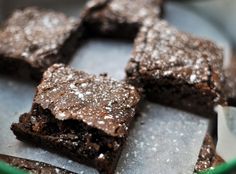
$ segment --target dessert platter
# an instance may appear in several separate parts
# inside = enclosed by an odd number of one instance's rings
[[[127,0],[108,0],[72,1],[49,1],[34,1],[24,0],[11,5],[2,1],[0,37],[0,159],[15,166],[33,173],[72,173],[87,174],[104,173],[109,174],[178,173],[188,174],[215,166],[224,161],[217,154],[215,148],[216,126],[216,113],[214,109],[216,105],[227,105],[228,99],[235,100],[234,94],[230,88],[225,89],[225,67],[229,65],[231,54],[231,44],[220,30],[208,21],[185,7],[184,3],[170,2],[163,0],[135,0],[135,2]]]

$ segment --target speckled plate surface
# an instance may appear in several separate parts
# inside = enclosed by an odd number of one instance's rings
[[[191,114],[145,101],[142,105],[140,117],[136,121],[120,158],[116,173],[129,174],[142,174],[146,173],[153,174],[164,174],[168,173],[175,174],[188,174],[192,173],[204,136],[208,126],[209,120],[198,117]],[[21,113],[28,112],[31,106],[35,88],[35,84],[28,82],[21,81],[4,76],[0,76],[0,153],[31,159],[45,162],[79,173],[93,174],[97,172],[93,169],[83,165],[74,162],[69,159],[29,145],[18,141],[10,130],[11,123],[17,121]],[[132,49],[132,43],[110,40],[100,40],[93,39],[82,46],[78,51],[70,63],[72,67],[92,73],[97,74],[107,72],[111,76],[118,79],[124,79],[124,68],[127,62]],[[227,55],[230,55],[230,45],[228,41],[221,32],[207,21],[187,9],[182,5],[175,3],[168,3],[166,7],[166,19],[181,30],[190,32],[196,35],[206,37],[214,40],[220,45],[224,46]],[[55,0],[49,1],[44,0],[40,1],[27,0],[17,1],[10,0],[1,2],[1,19],[7,15],[12,8],[28,5],[38,5],[47,8],[51,8],[62,11],[69,15],[78,16],[84,2],[75,0],[67,1],[63,0],[59,2]]]

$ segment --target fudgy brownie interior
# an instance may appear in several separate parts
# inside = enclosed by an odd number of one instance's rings
[[[40,147],[43,147],[58,153],[64,154],[77,161],[97,168],[101,172],[108,173],[112,173],[115,167],[114,161],[118,160],[117,157],[118,157],[124,141],[124,139],[116,137],[108,136],[95,128],[90,127],[83,123],[76,120],[69,120],[61,121],[57,120],[53,117],[49,111],[45,111],[39,108],[38,112],[43,112],[38,116],[33,117],[29,114],[23,114],[20,118],[20,123],[12,125],[12,129],[19,140],[25,141],[36,145]]]
[[[217,114],[214,112],[214,108],[215,104],[214,101],[217,96],[216,94],[209,91],[208,93],[200,89],[196,89],[195,86],[189,84],[184,82],[176,82],[175,79],[171,78],[160,78],[157,82],[153,79],[143,82],[146,96],[149,100],[168,106],[171,106],[179,109],[189,111],[187,112],[192,112],[198,115],[207,116],[213,116]]]

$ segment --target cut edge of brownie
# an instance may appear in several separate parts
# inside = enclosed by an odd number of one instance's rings
[[[41,147],[54,153],[58,153],[66,156],[80,163],[96,168],[99,172],[111,174],[114,171],[120,155],[125,138],[121,138],[113,137],[111,138],[118,144],[110,144],[110,146],[117,146],[115,151],[113,151],[107,146],[103,145],[107,136],[102,132],[98,131],[97,135],[89,134],[81,140],[81,137],[78,136],[78,132],[72,133],[71,132],[67,133],[71,128],[72,124],[76,131],[76,126],[85,128],[85,130],[92,130],[93,128],[87,125],[83,127],[85,124],[76,120],[72,120],[60,121],[55,119],[51,116],[45,119],[53,120],[52,122],[43,120],[38,122],[38,126],[42,126],[42,124],[49,124],[44,127],[44,133],[37,133],[32,130],[31,119],[31,113],[26,113],[20,116],[20,122],[12,124],[11,128],[15,135],[18,140],[22,141]],[[59,126],[61,130],[57,133],[53,133],[54,129],[59,129]],[[78,147],[81,148],[81,152],[76,151]],[[88,155],[88,158],[85,158],[84,155]],[[94,158],[89,157],[91,154]],[[38,129],[35,126],[33,129]],[[90,154],[91,152],[94,151],[94,153]],[[78,142],[81,142],[80,146]],[[96,142],[89,142],[94,141]],[[96,150],[99,149],[99,151]]]
[[[215,98],[219,98],[221,93],[218,91],[212,92],[209,84],[203,83],[200,85],[189,84],[183,80],[178,80],[173,77],[169,76],[158,79],[154,79],[147,76],[145,76],[145,81],[144,78],[140,73],[139,75],[138,69],[139,63],[131,60],[126,68],[127,79],[126,77],[127,82],[139,89],[140,93],[143,93],[144,97],[145,97],[151,101],[156,102],[163,105],[170,106],[205,117],[209,117],[216,116],[216,113],[214,109],[215,105]],[[221,98],[220,103],[225,104],[225,100]]]

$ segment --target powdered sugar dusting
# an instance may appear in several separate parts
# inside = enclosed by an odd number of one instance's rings
[[[223,50],[218,47],[212,42],[204,39],[198,38],[186,33],[178,31],[177,29],[171,26],[165,21],[159,20],[158,19],[146,18],[144,24],[135,41],[135,45],[132,57],[132,60],[128,66],[130,72],[134,71],[134,72],[138,71],[142,74],[146,74],[150,75],[154,79],[158,79],[164,76],[173,77],[177,80],[185,81],[185,83],[192,84],[196,84],[200,82],[205,83],[211,79],[214,85],[213,89],[221,89],[220,80],[222,78]],[[139,64],[139,70],[134,70],[131,68],[135,67],[134,63]],[[214,78],[211,78],[213,75],[212,71],[214,71]]]
[[[6,22],[0,33],[0,49],[4,51],[4,53],[11,57],[22,59],[31,63],[35,67],[45,65],[50,65],[55,62],[58,56],[45,56],[48,55],[57,54],[61,46],[68,38],[73,31],[77,29],[78,22],[72,18],[67,17],[62,13],[46,10],[44,10],[32,7],[29,7],[22,10],[16,10],[10,17]]]
[[[139,96],[135,88],[123,82],[119,82],[103,76],[93,76],[81,71],[77,71],[59,64],[55,64],[45,72],[42,83],[38,87],[38,92],[34,102],[39,104],[44,108],[50,109],[53,114],[58,120],[73,119],[82,120],[90,126],[94,126],[114,136],[123,136],[127,133],[130,122],[135,113],[135,107],[139,100]]]

